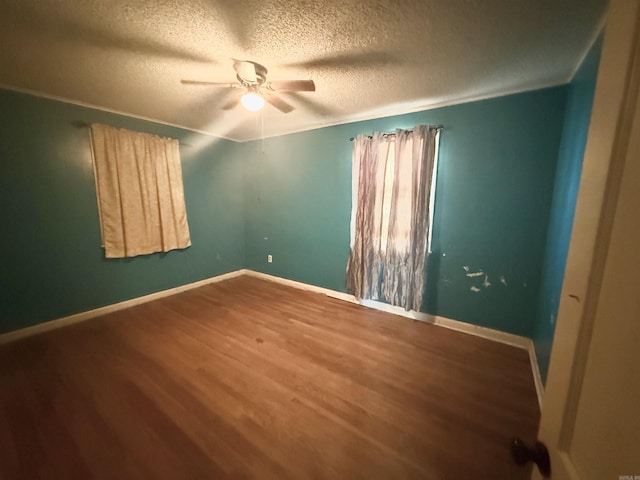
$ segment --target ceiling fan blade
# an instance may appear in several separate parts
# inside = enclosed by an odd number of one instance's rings
[[[240,78],[248,82],[253,83],[257,83],[258,79],[257,80],[256,66],[253,62],[245,61],[235,60],[233,66]]]
[[[289,81],[275,81],[269,82],[269,87],[274,90],[278,91],[301,92],[308,91],[306,92],[311,92],[316,90],[314,80],[291,80]]]
[[[274,95],[265,95],[264,97],[266,101],[284,113],[288,113],[294,110],[294,107],[285,101],[278,97]]]
[[[206,81],[190,80],[186,80],[182,79],[180,83],[187,85],[196,85],[213,86],[232,87],[235,85],[234,84],[227,82],[214,82]]]

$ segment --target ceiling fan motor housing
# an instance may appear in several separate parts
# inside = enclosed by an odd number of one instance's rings
[[[256,85],[261,86],[266,82],[267,68],[255,62],[247,61],[246,63],[254,64],[255,72],[255,76],[256,80],[254,83],[253,79],[248,80],[242,77],[238,71],[236,76],[239,82],[246,86],[251,86]]]

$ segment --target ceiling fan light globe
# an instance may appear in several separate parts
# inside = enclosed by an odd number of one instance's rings
[[[253,112],[258,111],[264,107],[265,101],[261,96],[253,92],[249,92],[242,96],[241,101],[242,105],[248,110]]]

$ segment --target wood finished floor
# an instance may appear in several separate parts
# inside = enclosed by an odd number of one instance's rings
[[[539,414],[527,351],[373,310],[320,295],[249,277],[243,276],[124,310],[0,347],[0,478],[4,480],[37,479],[391,479],[526,479],[531,471],[512,464],[508,449],[509,436],[515,435],[534,440]]]

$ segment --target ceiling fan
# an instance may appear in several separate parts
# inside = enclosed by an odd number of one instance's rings
[[[310,92],[315,91],[315,83],[311,80],[267,81],[267,70],[264,66],[252,61],[235,60],[233,65],[238,82],[232,83],[215,82],[192,80],[181,80],[181,84],[192,85],[215,86],[231,88],[237,88],[247,90],[244,94],[233,99],[223,106],[224,110],[232,109],[240,102],[247,110],[257,111],[264,107],[266,101],[284,113],[288,113],[294,110],[293,106],[274,94],[279,91],[288,92]]]

